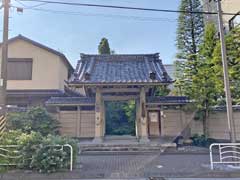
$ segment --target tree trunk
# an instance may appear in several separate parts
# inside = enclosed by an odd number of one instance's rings
[[[209,118],[208,120],[209,114],[208,103],[206,100],[205,104],[205,108],[204,112],[205,114],[203,120],[203,132],[206,137],[209,137]]]

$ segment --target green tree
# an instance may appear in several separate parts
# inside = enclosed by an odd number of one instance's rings
[[[192,100],[193,98],[198,111],[196,115],[196,117],[202,120],[203,121],[203,125],[204,135],[208,137],[208,123],[207,121],[209,116],[210,106],[216,105],[218,96],[221,90],[217,88],[217,84],[216,84],[218,80],[214,69],[213,57],[213,53],[217,43],[217,36],[216,38],[217,32],[215,26],[211,23],[212,24],[207,24],[205,29],[203,41],[201,45],[200,44],[200,49],[198,57],[196,61],[196,74],[193,75],[192,82],[191,93],[189,94]]]
[[[232,95],[233,103],[234,104],[240,104],[240,47],[240,27],[238,27],[229,32],[229,33],[226,37],[227,60],[228,62],[228,70],[230,82],[230,87]],[[219,98],[220,103],[224,104],[225,106],[225,100],[224,96],[225,96],[224,92],[223,75],[222,63],[221,56],[221,47],[219,42],[216,46],[214,53],[214,57],[215,71],[218,77],[217,85],[219,89],[222,89],[222,94],[221,98]]]
[[[167,96],[170,92],[171,91],[167,86],[163,85],[162,86],[158,86],[156,89],[155,96]]]
[[[177,93],[183,95],[188,95],[191,91],[192,78],[197,72],[197,55],[199,52],[199,45],[201,44],[203,35],[204,29],[203,15],[199,13],[184,13],[184,12],[179,15],[178,19],[177,38],[177,50],[178,48],[177,56],[178,60],[176,64],[176,87],[178,89]],[[181,0],[179,8],[180,11],[190,11],[188,12],[197,11],[202,11],[202,7],[200,1],[201,0]]]
[[[108,42],[108,39],[104,38],[102,38],[100,43],[98,47],[98,53],[101,54],[111,54],[111,50]]]

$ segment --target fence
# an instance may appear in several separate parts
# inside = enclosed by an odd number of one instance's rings
[[[215,144],[211,144],[210,148],[209,146],[210,154],[210,158],[211,167],[212,171],[214,168],[214,164],[240,164],[240,143],[213,143]],[[215,152],[217,153],[214,153]]]
[[[20,155],[19,147],[21,146],[17,145],[0,145],[0,157],[2,158],[2,162],[0,162],[0,166],[14,166],[18,165],[19,162],[22,157],[21,153]],[[70,152],[69,162],[70,164],[69,170],[72,171],[73,169],[73,149],[71,145],[67,144],[63,145],[49,145],[45,147],[52,147],[56,148],[57,151],[64,151],[64,147],[67,148],[69,148]]]

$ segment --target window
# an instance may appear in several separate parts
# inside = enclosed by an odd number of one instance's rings
[[[231,30],[240,25],[240,10],[238,13],[229,20],[229,29]]]
[[[60,107],[60,111],[77,111],[77,106],[62,106],[64,107]]]
[[[7,79],[10,80],[31,80],[32,78],[32,59],[30,58],[10,58],[8,59],[7,72]]]
[[[81,106],[81,110],[86,111],[94,111],[95,110],[95,106]]]

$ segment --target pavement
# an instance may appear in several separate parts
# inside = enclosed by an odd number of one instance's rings
[[[209,154],[205,153],[198,154],[196,153],[179,153],[181,154],[173,153],[168,153],[160,154],[156,152],[148,153],[144,153],[140,152],[136,153],[116,153],[102,154],[82,154],[78,159],[81,165],[79,169],[75,169],[71,172],[65,172],[50,174],[41,174],[28,171],[11,171],[0,176],[0,179],[9,180],[51,180],[60,179],[64,180],[91,179],[139,179],[146,179],[150,177],[153,180],[173,180],[177,178],[185,179],[192,178],[188,180],[199,178],[201,179],[206,178],[212,178],[211,180],[219,178],[223,178],[227,179],[232,178],[240,178],[240,174],[239,170],[235,171],[218,171],[220,170],[211,171],[209,167]]]
[[[135,154],[125,154],[103,155],[85,155],[80,157],[80,161],[83,166],[81,170],[82,172],[83,178],[92,178],[96,177],[105,178],[122,178],[161,177],[181,177],[196,176],[201,173],[211,171],[207,168],[204,168],[203,164],[209,164],[209,154],[193,154],[189,155],[179,154],[168,154],[148,153],[137,153]]]

